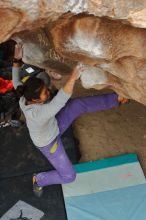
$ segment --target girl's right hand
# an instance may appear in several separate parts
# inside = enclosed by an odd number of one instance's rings
[[[78,66],[79,67],[75,67],[72,72],[67,82],[63,88],[66,93],[72,94],[75,83],[76,80],[79,79],[82,69],[82,68]]]
[[[71,77],[70,78],[75,81],[78,80],[81,74],[81,68],[79,67],[75,67],[72,72],[71,75]]]

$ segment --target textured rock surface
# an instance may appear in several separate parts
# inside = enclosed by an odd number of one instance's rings
[[[146,28],[146,1],[144,0],[94,0],[56,0],[58,1],[50,0],[22,0],[24,1],[16,0],[4,0],[0,2],[0,15],[1,17],[0,30],[3,30],[0,35],[0,42],[8,39],[11,35],[15,33],[26,29],[30,29],[46,24],[50,21],[56,20],[59,16],[69,11],[75,14],[80,14],[78,13],[86,12],[93,15],[101,17],[106,16],[113,19],[119,19],[131,24],[137,27],[141,27]]]
[[[53,1],[43,0],[23,1],[23,3],[17,0],[7,1],[0,2],[0,14],[2,18],[0,25],[2,31],[0,35],[0,42],[4,41],[12,36],[16,41],[24,43],[24,55],[23,60],[28,63],[46,68],[51,67],[61,69],[63,72],[68,70],[79,62],[85,66],[85,70],[81,78],[83,86],[87,88],[92,88],[100,89],[106,87],[110,87],[120,94],[138,101],[146,105],[146,30],[144,29],[146,26],[146,0],[133,0],[129,1],[123,0],[89,0],[63,0]]]

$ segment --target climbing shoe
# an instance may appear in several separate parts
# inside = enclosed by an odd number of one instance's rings
[[[33,174],[32,180],[33,184],[33,191],[35,195],[35,196],[40,197],[42,196],[43,192],[43,187],[38,186],[36,179],[36,174]]]

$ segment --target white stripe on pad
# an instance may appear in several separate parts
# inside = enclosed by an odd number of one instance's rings
[[[68,197],[84,195],[100,192],[117,189],[126,187],[133,186],[146,183],[146,180],[140,165],[139,162],[132,162],[134,163],[125,164],[113,167],[106,168],[97,170],[80,173],[77,173],[77,177],[75,181],[72,183],[62,185],[62,186],[64,197]]]

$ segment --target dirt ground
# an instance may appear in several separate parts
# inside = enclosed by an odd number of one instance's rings
[[[88,113],[83,115],[79,118],[73,123],[75,135],[80,141],[80,148],[82,156],[80,162],[91,161],[119,155],[127,153],[135,153],[137,154],[145,174],[146,176],[146,107],[141,104],[134,101],[131,101],[128,105],[124,105],[114,109],[110,110],[102,111],[94,113]],[[98,91],[91,89],[92,90],[87,90],[82,87],[78,81],[74,91],[74,96],[82,96],[93,95],[98,94],[105,93],[108,91]],[[59,88],[66,80],[65,76],[62,81],[56,84]]]

